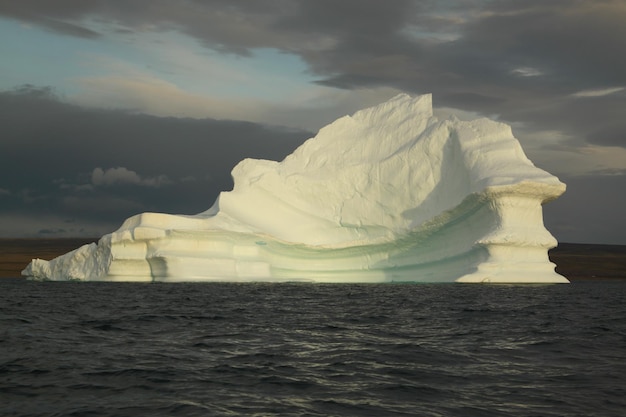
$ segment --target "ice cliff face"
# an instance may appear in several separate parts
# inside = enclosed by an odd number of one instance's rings
[[[543,226],[541,205],[563,194],[566,186],[553,176],[531,164],[508,125],[484,119],[465,122],[455,119],[439,120],[432,116],[431,95],[412,97],[400,95],[387,102],[339,119],[327,126],[281,162],[245,159],[233,169],[234,189],[220,194],[212,208],[195,216],[144,213],[128,219],[116,232],[105,236],[96,244],[85,246],[51,261],[34,260],[22,273],[35,279],[149,281],[258,281],[383,282],[387,281],[528,282],[567,282],[548,260],[547,251],[558,243]]]

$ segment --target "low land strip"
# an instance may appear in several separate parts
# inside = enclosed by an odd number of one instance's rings
[[[0,241],[0,278],[10,277],[15,278],[21,276],[21,271],[30,263],[32,259],[38,258],[46,260],[50,260],[56,257],[78,248],[83,245],[93,242],[97,242],[98,238],[62,238],[22,239],[2,238]]]
[[[595,280],[626,280],[626,245],[606,245],[562,243],[549,252],[550,258],[557,266],[556,271],[572,281]],[[96,242],[98,238],[24,239],[0,238],[0,278],[17,278],[30,261],[35,258],[49,260],[89,243]]]

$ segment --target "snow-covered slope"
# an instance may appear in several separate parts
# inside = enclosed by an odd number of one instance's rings
[[[98,243],[85,246],[51,261],[34,260],[22,273],[37,279],[67,280],[174,281],[214,280],[231,281],[320,281],[324,282],[447,281],[470,282],[568,282],[555,272],[546,252],[558,243],[543,226],[541,205],[563,194],[566,186],[553,176],[531,164],[508,125],[485,119],[471,121],[439,120],[432,115],[431,96],[400,95],[387,102],[341,118],[324,128],[281,162],[245,159],[233,169],[234,189],[221,194],[211,209],[194,216],[145,213],[129,218],[117,231],[102,238]]]

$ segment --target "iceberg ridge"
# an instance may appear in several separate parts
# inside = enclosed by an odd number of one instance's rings
[[[532,165],[508,125],[487,119],[463,121],[453,118],[440,121],[432,115],[431,95],[412,97],[402,94],[382,104],[339,119],[325,127],[281,162],[246,159],[233,168],[234,190],[221,193],[211,209],[193,216],[144,213],[128,218],[118,230],[101,238],[98,244],[87,245],[50,261],[33,260],[21,274],[35,279],[141,281],[275,281],[364,282],[416,281],[427,282],[569,282],[555,272],[546,252],[558,243],[543,225],[542,205],[564,193],[565,185],[549,173]]]

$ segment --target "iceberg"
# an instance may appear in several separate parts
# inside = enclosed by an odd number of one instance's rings
[[[542,205],[560,196],[567,188],[558,178],[532,165],[508,125],[484,118],[464,122],[453,116],[442,121],[433,116],[431,95],[412,96],[401,94],[386,102],[338,119],[320,130],[315,137],[306,141],[282,161],[244,159],[233,170],[234,188],[220,194],[211,208],[194,216],[143,212],[126,220],[119,229],[96,242],[49,261],[34,259],[21,274],[32,279],[61,280],[149,281],[220,281],[399,282],[560,283],[569,281],[555,272],[547,251],[558,243],[543,225]]]

